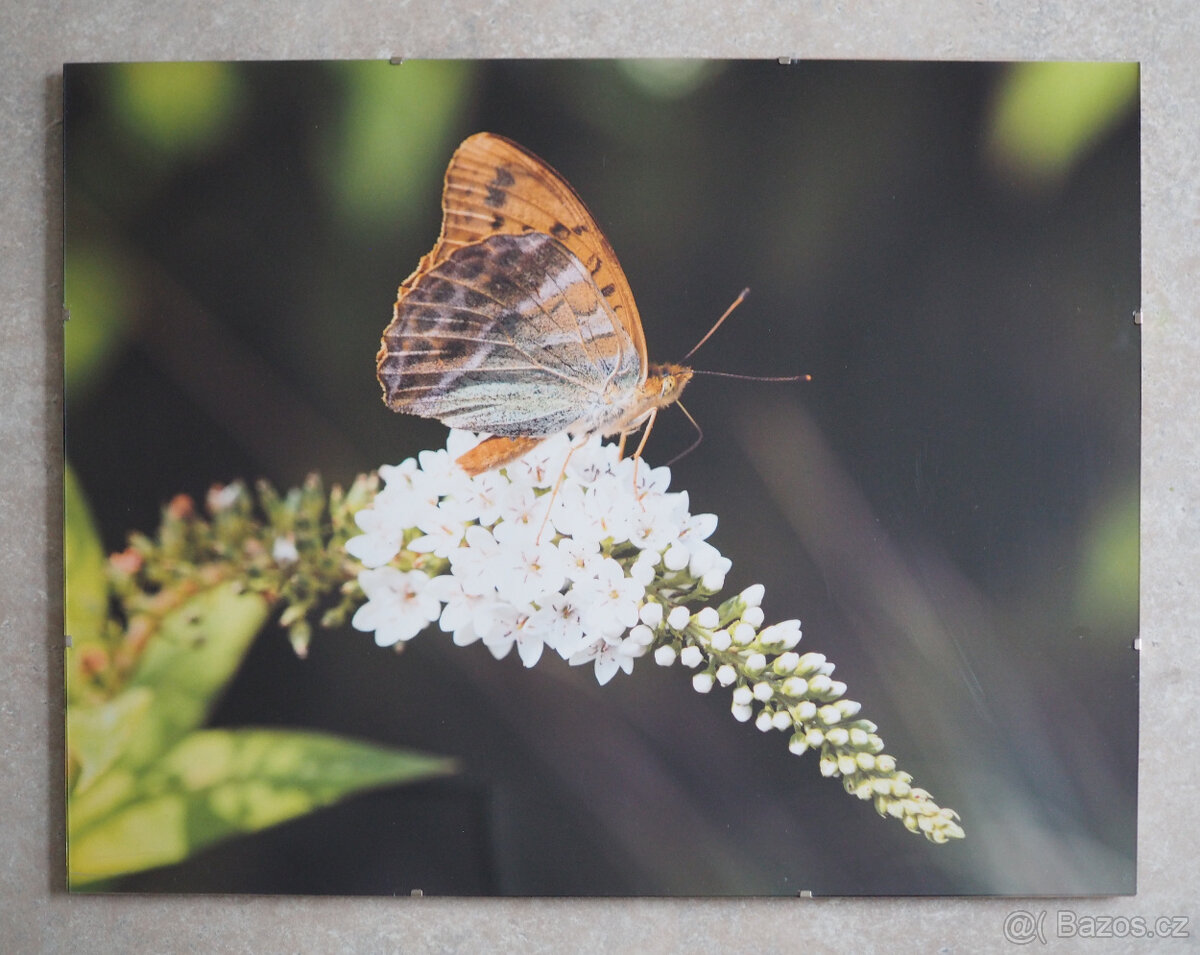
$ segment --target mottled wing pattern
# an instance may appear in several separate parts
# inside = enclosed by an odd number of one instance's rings
[[[577,192],[551,166],[508,139],[486,132],[471,136],[458,147],[446,172],[443,196],[443,223],[439,241],[401,288],[409,288],[426,271],[452,255],[459,248],[495,234],[543,233],[559,240],[583,265],[633,343],[643,368],[648,364],[644,334],[632,292],[613,249]]]
[[[496,234],[453,249],[419,276],[397,302],[395,318],[385,333],[377,367],[388,405],[395,410],[436,418],[450,426],[497,435],[543,437],[570,429],[581,433],[605,429],[629,403],[645,375],[647,366],[584,265],[564,244],[547,234],[531,232],[522,234]]]

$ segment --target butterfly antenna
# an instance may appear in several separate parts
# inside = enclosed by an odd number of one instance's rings
[[[790,376],[760,376],[746,375],[726,372],[697,369],[692,369],[693,374],[721,377],[764,382],[774,382],[809,381],[813,380],[811,374],[805,374]]]
[[[684,414],[694,427],[697,434],[696,440],[688,447],[683,451],[666,463],[668,467],[673,465],[696,449],[703,442],[703,432],[701,427],[696,420],[678,400],[675,404]]]
[[[728,317],[745,299],[749,293],[749,287],[743,289],[731,304],[711,328],[681,360],[685,362],[711,337]]]

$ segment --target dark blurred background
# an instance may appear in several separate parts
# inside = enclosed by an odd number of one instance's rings
[[[397,656],[356,631],[317,633],[308,660],[295,659],[282,630],[265,630],[214,716],[214,724],[308,727],[459,758],[460,777],[372,794],[119,884],[127,890],[438,894],[1108,894],[1134,891],[1136,813],[1139,415],[1139,144],[1136,66],[745,62],[421,62],[390,63],[81,65],[66,67],[67,455],[88,494],[107,548],[120,549],[128,530],[153,530],[168,499],[242,476],[293,486],[312,470],[334,483],[443,442],[441,426],[385,410],[373,359],[399,285],[437,238],[442,171],[458,141],[483,128],[511,137],[552,163],[583,196],[615,247],[639,302],[652,359],[678,360],[745,285],[752,295],[693,361],[696,367],[756,375],[812,374],[807,385],[695,379],[685,403],[704,428],[704,444],[674,466],[673,486],[721,519],[713,541],[733,562],[728,591],[763,582],[767,619],[802,618],[805,649],[826,653],[915,783],[962,814],[966,840],[934,847],[818,775],[816,758],[789,756],[785,737],[731,719],[728,693],[695,694],[687,671],[645,660],[601,689],[590,670],[547,658],[531,671],[428,630]],[[646,457],[663,464],[694,438],[686,419],[671,412],[656,427]]]

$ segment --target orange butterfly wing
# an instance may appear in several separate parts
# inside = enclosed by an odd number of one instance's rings
[[[644,334],[632,292],[615,253],[581,198],[559,173],[542,160],[506,138],[482,131],[466,139],[455,152],[446,171],[442,202],[443,218],[441,233],[432,251],[422,258],[415,272],[402,283],[400,301],[422,276],[461,247],[497,234],[521,235],[532,231],[554,237],[582,262],[634,345],[643,370],[649,365]]]

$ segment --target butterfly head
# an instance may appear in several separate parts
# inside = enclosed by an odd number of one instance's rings
[[[662,408],[677,401],[684,388],[693,375],[693,370],[683,365],[665,363],[650,365],[643,391],[644,399],[649,408]]]

